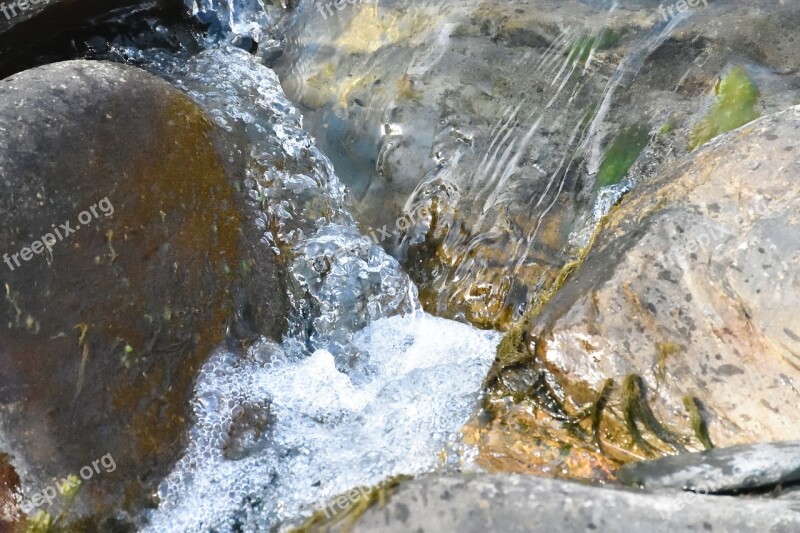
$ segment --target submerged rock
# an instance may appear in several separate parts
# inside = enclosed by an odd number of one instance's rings
[[[710,143],[691,159],[634,192],[606,218],[584,262],[564,272],[565,283],[539,313],[531,312],[522,326],[505,339],[489,381],[500,396],[487,404],[503,412],[499,397],[510,394],[540,413],[549,401],[556,406],[549,414],[582,426],[586,440],[621,461],[705,447],[796,439],[800,434],[800,415],[795,407],[800,399],[800,321],[796,312],[800,303],[800,188],[796,177],[800,164],[800,106],[749,124]],[[537,381],[544,384],[536,390],[529,384]]]
[[[348,4],[329,12],[324,3],[302,0],[278,29],[285,35],[286,53],[275,65],[290,98],[301,103],[307,126],[353,193],[362,230],[402,260],[418,284],[427,311],[501,329],[511,324],[556,283],[561,268],[579,255],[600,216],[628,190],[714,135],[757,117],[796,104],[798,42],[787,27],[800,16],[797,7],[778,0],[762,2],[757,9],[745,0],[707,3],[672,18],[660,15],[660,1],[551,1],[468,0],[460,2],[386,0]],[[720,79],[752,79],[752,90],[730,93],[752,95],[732,117],[730,99],[714,107],[714,89]]]
[[[489,476],[433,476],[402,482],[382,502],[373,504],[354,525],[320,530],[364,532],[452,531],[481,533],[487,531],[522,532],[550,531],[583,532],[591,530],[667,532],[680,531],[767,531],[784,532],[795,531],[800,525],[800,516],[790,502],[759,499],[745,500],[722,496],[702,496],[677,493],[657,493],[590,486],[578,483],[530,477],[493,475]]]
[[[69,474],[84,476],[83,468],[109,456],[88,480],[84,477],[71,507],[72,515],[123,518],[146,502],[182,450],[192,384],[201,365],[229,331],[245,343],[255,336],[280,337],[286,306],[285,288],[272,250],[259,241],[262,232],[251,222],[252,206],[233,186],[236,169],[220,155],[227,146],[222,133],[186,95],[140,69],[101,62],[73,61],[29,70],[0,82],[0,130],[5,131],[0,156],[0,253],[4,254],[0,280],[4,298],[0,310],[0,397],[4,449],[21,475],[27,498]],[[38,509],[60,512],[65,500],[59,497]]]

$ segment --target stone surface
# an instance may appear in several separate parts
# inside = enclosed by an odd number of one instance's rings
[[[240,178],[231,162],[221,156],[230,150],[222,133],[189,98],[166,82],[138,69],[102,62],[74,61],[29,70],[0,82],[0,127],[5,141],[0,149],[0,250],[10,261],[1,265],[0,394],[3,446],[28,489],[35,492],[111,453],[116,469],[100,473],[83,483],[72,506],[75,515],[124,516],[145,504],[184,447],[184,432],[195,373],[214,348],[227,338],[233,345],[262,335],[280,339],[286,309],[284,275],[253,221],[255,207],[232,184]],[[51,247],[31,245],[44,237]],[[47,510],[59,511],[58,501]],[[68,222],[74,233],[61,227]]]
[[[683,454],[627,465],[620,470],[620,479],[625,483],[644,487],[650,489],[667,488],[691,490],[696,492],[707,493],[733,492],[793,484],[800,481],[800,442],[778,442],[736,446],[728,448],[715,449],[693,454]]]
[[[788,532],[797,530],[800,525],[800,515],[789,502],[760,499],[739,499],[721,496],[701,496],[677,493],[656,493],[591,486],[570,482],[533,477],[492,475],[488,476],[463,476],[427,477],[401,483],[385,505],[376,504],[369,508],[350,531],[357,532],[457,531],[467,533],[482,533],[487,531],[522,532],[646,531],[652,532],[695,531],[755,531]]]
[[[714,141],[682,164],[634,191],[608,216],[587,257],[538,315],[531,315],[522,331],[509,337],[507,347],[516,343],[520,356],[498,361],[491,379],[517,394],[541,400],[545,396],[528,388],[531,381],[544,380],[550,394],[569,416],[582,418],[595,443],[609,451],[624,449],[622,461],[702,447],[711,443],[718,446],[797,439],[800,434],[800,415],[796,409],[800,396],[800,334],[800,202],[800,106],[749,124]]]

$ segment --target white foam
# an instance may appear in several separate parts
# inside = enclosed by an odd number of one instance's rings
[[[218,353],[205,365],[197,386],[195,411],[198,418],[187,453],[161,487],[162,505],[153,516],[148,531],[265,530],[357,485],[375,485],[390,475],[423,473],[442,467],[441,451],[456,449],[460,430],[475,407],[481,383],[493,360],[500,334],[420,313],[377,320],[354,335],[355,363],[347,373],[338,370],[333,355],[322,349],[306,355],[297,341],[290,341],[281,346],[266,341],[251,349],[246,357],[238,358],[227,352]],[[240,459],[225,458],[224,449],[237,448]]]

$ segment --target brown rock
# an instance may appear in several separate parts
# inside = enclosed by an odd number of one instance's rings
[[[0,82],[0,129],[5,137],[0,153],[0,253],[8,254],[0,272],[4,303],[0,307],[0,396],[4,436],[25,483],[35,492],[111,453],[117,467],[84,481],[73,506],[77,514],[131,512],[146,500],[180,454],[194,375],[214,347],[224,341],[227,329],[279,338],[285,299],[271,252],[260,244],[245,201],[231,185],[221,156],[224,140],[197,105],[167,83],[140,70],[102,62],[73,61],[30,70]]]

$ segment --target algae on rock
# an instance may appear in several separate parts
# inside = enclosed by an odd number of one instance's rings
[[[701,121],[695,125],[690,135],[688,150],[691,151],[721,134],[735,129],[756,119],[760,116],[756,108],[758,102],[759,90],[750,78],[744,67],[739,66],[730,70],[715,86],[716,99],[712,107]]]

